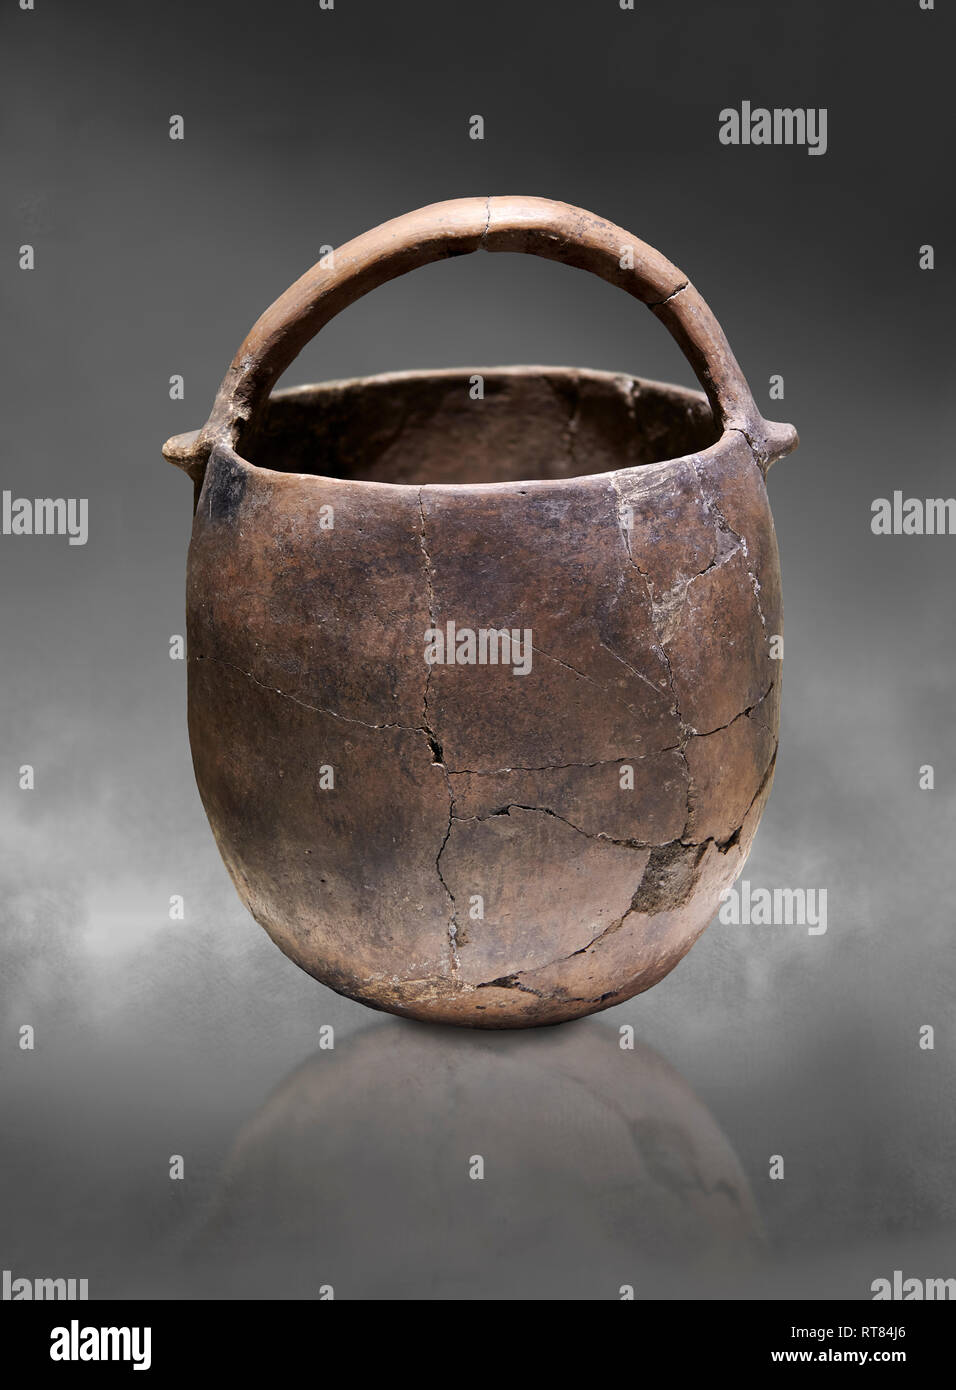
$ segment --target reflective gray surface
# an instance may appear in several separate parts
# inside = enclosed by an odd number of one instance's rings
[[[5,269],[4,488],[90,498],[90,542],[2,537],[0,980],[0,1266],[21,1273],[89,1277],[91,1295],[314,1297],[325,1283],[340,1297],[613,1297],[628,1283],[639,1296],[868,1296],[871,1281],[898,1268],[925,1276],[954,1275],[953,865],[953,538],[873,537],[869,503],[899,487],[922,497],[952,492],[951,270],[917,271],[916,249],[952,224],[932,133],[947,87],[943,13],[929,43],[916,6],[805,3],[798,7],[699,7],[694,22],[663,0],[628,16],[612,5],[480,6],[312,5],[72,5],[53,1],[7,19],[5,96],[17,133],[2,194],[11,244],[35,243],[36,270]],[[165,436],[201,424],[227,362],[257,313],[329,245],[430,200],[485,191],[543,193],[602,212],[672,255],[712,303],[766,412],[797,423],[803,446],[770,474],[787,613],[783,721],[775,787],[744,876],[755,886],[827,889],[829,930],[713,924],[676,972],[650,993],[594,1021],[526,1036],[476,1037],[390,1021],[323,990],[282,957],[237,903],[193,785],[185,727],[185,664],[168,659],[169,635],[181,632],[190,486],[158,454]],[[383,288],[328,327],[289,374],[293,382],[396,368],[546,360],[689,381],[686,365],[653,317],[605,284],[529,257],[471,257],[434,266]],[[829,153],[720,148],[716,113],[759,87],[767,102],[829,105]],[[486,114],[486,141],[467,140],[470,113]],[[185,114],[186,141],[167,140],[168,117]],[[784,374],[785,401],[766,399],[770,374]],[[21,764],[36,765],[36,790],[17,789]],[[186,400],[168,399],[170,374],[185,375]],[[638,1048],[621,1051],[620,1025],[634,1025]],[[184,896],[185,921],[168,919],[172,894]],[[935,791],[917,786],[925,763],[935,765]],[[170,1181],[170,1155],[183,1155],[184,1180]],[[935,1051],[918,1046],[925,1024],[936,1026]],[[35,1050],[18,1048],[22,1025],[35,1028]],[[468,1178],[470,1156],[484,1156],[485,1178]],[[320,1028],[332,1024],[336,1047],[319,1051]]]

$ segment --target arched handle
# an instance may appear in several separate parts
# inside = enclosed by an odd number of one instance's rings
[[[243,438],[255,429],[273,386],[305,345],[336,314],[379,285],[430,262],[479,250],[530,253],[588,270],[644,302],[666,326],[687,357],[723,429],[738,429],[746,436],[764,473],[775,460],[797,447],[794,427],[766,421],[757,409],[744,376],[721,329],[704,300],[680,271],[657,251],[616,226],[581,209],[544,198],[505,196],[461,199],[433,204],[384,223],[347,243],[296,280],[258,319],[234,358],[218,392],[210,417],[202,430],[168,440],[163,454],[199,482],[212,447],[220,439],[241,453]]]

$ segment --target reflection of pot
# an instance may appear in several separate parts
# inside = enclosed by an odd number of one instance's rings
[[[683,274],[651,248],[583,211],[541,199],[492,198],[437,204],[360,236],[307,273],[262,316],[235,357],[204,430],[167,442],[166,453],[198,486],[188,578],[190,734],[198,783],[220,849],[244,902],[287,954],[332,988],[384,1010],[441,1021],[502,1028],[554,1022],[608,1007],[656,983],[686,954],[742,866],[768,793],[777,741],[779,678],[769,641],[781,626],[778,556],[763,474],[797,440],[793,429],[763,421],[717,322]],[[590,270],[649,304],[682,345],[708,395],[587,371],[529,368],[487,371],[477,400],[468,372],[415,373],[267,394],[309,336],[367,290],[417,265],[478,248],[531,252]]]
[[[332,1284],[338,1297],[616,1297],[620,1284],[631,1283],[642,1297],[665,1296],[698,1287],[725,1290],[728,1277],[751,1266],[762,1250],[760,1226],[745,1176],[714,1119],[673,1069],[649,1048],[621,1051],[616,1032],[597,1022],[526,1038],[425,1030],[392,1023],[372,1027],[306,1062],[279,1087],[237,1139],[209,1220],[193,1252],[195,1276],[204,1295],[316,1297],[320,1284]],[[484,1179],[468,1177],[474,1155],[484,1159]]]

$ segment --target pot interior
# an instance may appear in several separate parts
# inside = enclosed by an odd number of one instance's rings
[[[269,470],[418,486],[439,483],[485,483],[568,478],[660,462],[705,449],[721,436],[708,402],[701,392],[609,373],[564,368],[524,367],[401,373],[283,390],[272,395],[257,435],[242,451],[252,464]]]

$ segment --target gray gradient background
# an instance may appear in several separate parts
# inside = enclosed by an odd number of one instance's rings
[[[717,4],[648,0],[624,14],[614,0],[490,3],[276,0],[272,4],[38,0],[34,14],[3,7],[3,485],[18,494],[90,497],[90,543],[2,538],[0,1268],[90,1278],[91,1295],[314,1297],[325,1282],[341,1297],[610,1298],[627,1282],[642,1296],[865,1297],[880,1274],[956,1275],[953,1184],[954,538],[873,538],[869,502],[898,488],[921,497],[952,493],[951,15],[920,12],[916,0]],[[659,247],[692,277],[720,318],[764,411],[798,425],[802,448],[770,473],[786,603],[786,673],[777,781],[745,875],[754,885],[827,888],[829,932],[713,925],[675,973],[651,992],[595,1020],[533,1035],[481,1037],[389,1020],[320,988],[281,955],[240,906],[214,846],[192,778],[185,723],[185,665],[168,659],[168,635],[181,631],[191,488],[159,455],[166,436],[202,424],[228,360],[259,311],[331,245],[410,208],[443,198],[500,192],[547,195],[592,208]],[[654,317],[603,282],[533,258],[473,256],[430,267],[381,289],[331,324],[288,373],[289,383],[401,368],[544,361],[618,370],[693,384],[687,365]],[[829,153],[719,146],[717,113],[741,102],[829,108]],[[759,1222],[720,1178],[734,1154],[752,1195]],[[649,1052],[620,1053],[615,1029],[627,1021]],[[20,763],[37,765],[36,791],[16,790]],[[936,244],[937,271],[917,270],[920,243]],[[15,268],[20,243],[36,244],[36,271]],[[167,920],[169,894],[185,895],[186,923]],[[321,1024],[335,1025],[336,1051],[316,1053]],[[785,375],[785,403],[767,401],[770,374]],[[169,1154],[185,1155],[186,1181],[168,1181]],[[166,138],[170,113],[185,115],[185,142]],[[36,1026],[36,1051],[17,1050],[21,1023]],[[471,1153],[486,1156],[486,1181],[467,1180]],[[167,399],[171,373],[185,374],[186,401]],[[486,117],[484,143],[466,137],[471,113]],[[923,762],[936,765],[936,791],[917,788]],[[785,1181],[767,1179],[770,1154],[786,1157]],[[936,1051],[917,1048],[923,1023],[936,1025]],[[284,1099],[266,1099],[302,1066]]]

